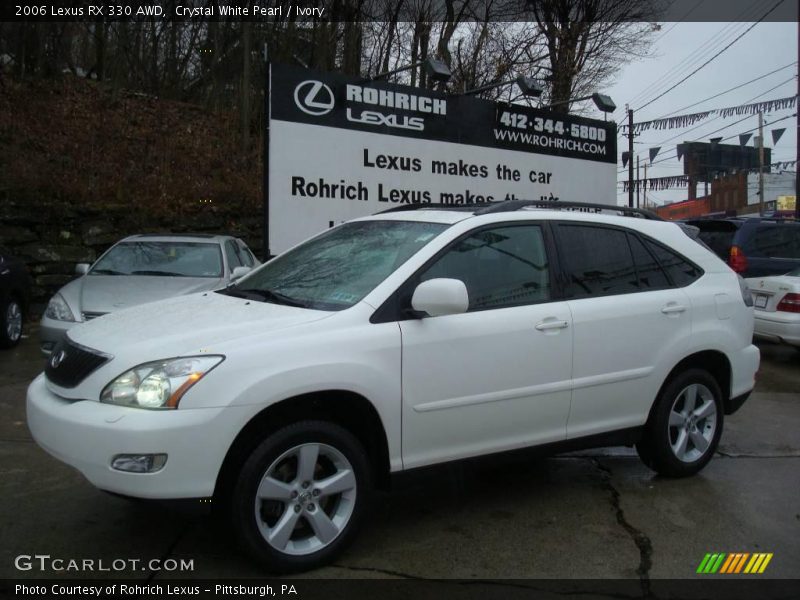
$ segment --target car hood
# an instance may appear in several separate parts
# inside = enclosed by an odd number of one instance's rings
[[[141,305],[112,313],[70,329],[68,337],[79,344],[128,360],[136,362],[197,352],[216,351],[225,341],[236,340],[255,334],[260,335],[331,316],[330,312],[299,308],[237,298],[214,292],[205,292]]]
[[[96,313],[107,313],[145,303],[201,291],[216,289],[223,285],[223,279],[217,278],[176,277],[152,276],[126,276],[88,275],[79,279],[79,306],[81,312]]]

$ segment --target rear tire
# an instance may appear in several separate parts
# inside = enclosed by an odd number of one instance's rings
[[[661,475],[669,477],[686,477],[699,472],[711,459],[717,447],[723,428],[723,416],[722,395],[717,381],[706,371],[699,369],[690,369],[675,376],[667,383],[658,397],[642,438],[636,445],[637,452],[644,463]]]
[[[302,421],[283,428],[270,435],[256,448],[245,462],[234,486],[231,504],[231,517],[237,537],[248,552],[271,573],[288,573],[309,570],[331,562],[354,539],[369,504],[372,485],[368,458],[360,442],[346,429],[327,421]]]

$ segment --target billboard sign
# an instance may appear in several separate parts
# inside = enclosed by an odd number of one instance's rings
[[[478,204],[512,199],[557,200],[616,204],[616,127],[615,123],[399,85],[273,64],[270,68],[268,166],[268,249],[275,255],[304,239],[342,221],[410,203]]]

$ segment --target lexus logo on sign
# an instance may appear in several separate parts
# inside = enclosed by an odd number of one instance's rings
[[[297,85],[295,89],[294,96],[295,102],[299,109],[308,114],[315,116],[321,116],[330,112],[334,107],[334,96],[330,87],[323,83],[315,80],[306,80]]]
[[[66,356],[66,351],[62,350],[52,356],[50,360],[50,365],[53,369],[58,368]]]

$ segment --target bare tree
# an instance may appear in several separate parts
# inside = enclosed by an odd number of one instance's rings
[[[572,98],[591,93],[601,86],[618,70],[619,66],[637,56],[643,55],[647,49],[652,28],[646,21],[656,17],[660,6],[658,2],[644,3],[637,0],[538,0],[530,5],[538,28],[544,36],[550,71],[550,103],[558,103],[553,110],[566,113],[570,110]]]

